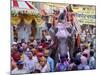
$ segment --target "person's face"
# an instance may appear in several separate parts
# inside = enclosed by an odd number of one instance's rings
[[[41,32],[45,35],[46,34],[46,30],[44,30]]]
[[[13,49],[16,50],[17,50],[17,45],[13,45]]]
[[[43,60],[41,60],[40,63],[41,66],[44,66],[46,62]]]
[[[23,69],[23,64],[18,64],[17,67],[19,69]]]
[[[34,37],[31,37],[30,40],[32,43],[34,41]]]
[[[36,49],[35,49],[32,51],[33,55],[37,54],[36,53]]]
[[[48,55],[50,54],[46,53],[45,56],[45,58],[48,58]]]
[[[49,55],[49,50],[45,50],[44,53],[45,57],[47,58]]]

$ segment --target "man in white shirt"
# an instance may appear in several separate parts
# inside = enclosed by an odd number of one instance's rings
[[[49,63],[48,63],[46,58],[45,57],[41,57],[39,61],[40,62],[35,65],[35,70],[39,70],[41,73],[50,72],[50,67]]]
[[[29,73],[27,69],[24,68],[24,64],[22,60],[19,60],[17,63],[17,67],[13,70],[12,70],[11,74],[24,74]]]
[[[39,61],[36,60],[36,58],[34,58],[32,52],[29,52],[28,54],[28,58],[29,59],[25,60],[25,66],[30,73],[33,73],[34,71],[35,64]]]

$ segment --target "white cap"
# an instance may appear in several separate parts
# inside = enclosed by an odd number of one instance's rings
[[[15,45],[18,43],[16,42],[11,43],[14,45]]]

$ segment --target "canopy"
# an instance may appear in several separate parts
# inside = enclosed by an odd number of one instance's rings
[[[11,5],[12,11],[18,13],[19,11],[23,13],[25,12],[26,13],[39,13],[37,8],[33,5],[31,5],[33,4],[28,1],[26,1],[20,0],[22,1],[12,0],[11,3]]]

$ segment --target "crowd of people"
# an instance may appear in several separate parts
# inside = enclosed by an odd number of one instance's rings
[[[43,16],[40,18],[44,19],[44,25],[41,29],[41,35],[40,39],[36,39],[35,37],[27,35],[29,33],[23,34],[25,29],[23,27],[22,33],[21,31],[20,36],[18,39],[14,39],[14,40],[11,45],[11,73],[13,74],[36,73],[53,72],[68,71],[87,70],[91,70],[96,68],[96,27],[94,26],[90,27],[92,26],[87,25],[83,27],[77,25],[76,20],[76,16],[74,12],[73,12],[71,8],[67,8],[67,6],[63,11],[63,12],[58,11],[60,10],[54,10],[54,12],[52,18],[52,23],[48,23],[47,18],[47,16]],[[22,38],[24,37],[28,36],[27,37],[29,38]],[[31,32],[30,30],[29,28],[29,32]],[[23,35],[25,36],[22,36]]]

